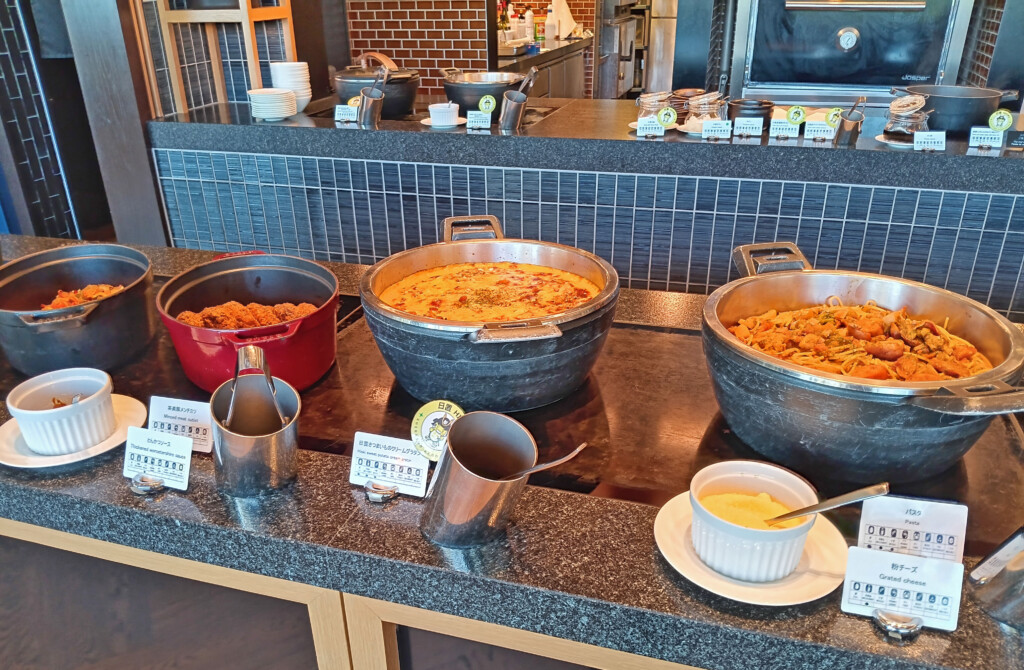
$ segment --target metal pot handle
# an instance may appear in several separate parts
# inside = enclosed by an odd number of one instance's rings
[[[907,403],[935,412],[961,416],[984,416],[1005,414],[1024,411],[1024,389],[1015,387],[998,380],[991,383],[967,387],[944,387],[936,395],[908,398]]]
[[[732,256],[734,264],[741,276],[747,276],[764,274],[769,272],[812,269],[811,264],[799,249],[795,243],[783,241],[741,245],[734,248]]]
[[[366,52],[356,57],[355,60],[359,62],[363,68],[368,68],[367,61],[371,59],[376,60],[388,70],[398,70],[399,68],[395,62],[387,56],[378,52]]]
[[[465,239],[504,239],[501,225],[497,217],[490,215],[472,215],[468,216],[456,216],[443,218],[443,241],[447,242]]]
[[[447,68],[441,68],[440,71],[442,74],[444,79],[448,80],[452,80],[458,75],[462,74],[462,72],[459,68],[449,67]]]
[[[1019,99],[1019,90],[1004,90],[1001,94],[1000,101],[1008,101],[1015,100]]]
[[[296,334],[300,328],[302,321],[301,319],[289,322],[284,330],[267,334],[262,333],[248,337],[240,337],[237,333],[229,332],[221,334],[221,342],[232,345],[237,350],[247,346],[262,343],[273,342],[283,340],[290,338]]]
[[[529,323],[518,324],[502,324],[498,323],[486,325],[469,336],[470,341],[476,343],[503,343],[549,339],[561,337],[563,332],[556,324],[545,324],[537,322]]]
[[[67,314],[53,315],[53,311],[44,311],[29,313],[19,313],[18,317],[24,324],[38,333],[42,333],[80,327],[86,324],[88,316],[98,307],[99,301],[83,304],[75,307],[76,311]]]

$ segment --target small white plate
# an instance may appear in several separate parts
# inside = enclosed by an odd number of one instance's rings
[[[843,582],[846,570],[847,544],[839,532],[831,522],[819,514],[809,533],[802,557],[795,571],[783,579],[771,582],[759,583],[736,580],[717,573],[701,561],[694,550],[691,539],[692,506],[687,491],[666,502],[655,519],[654,530],[657,546],[669,564],[685,578],[705,590],[736,601],[765,606],[788,606],[809,602],[828,595]]]
[[[875,140],[888,146],[895,149],[912,149],[914,145],[913,141],[907,141],[895,140],[888,138],[881,134],[875,137]]]
[[[638,126],[638,121],[634,121],[628,123],[629,129],[636,130]],[[669,130],[679,129],[681,127],[677,124],[673,124],[665,127],[666,131]]]
[[[25,443],[16,420],[12,419],[0,426],[0,464],[18,468],[45,468],[79,462],[107,452],[123,444],[126,440],[129,426],[141,427],[145,422],[148,408],[141,402],[125,395],[111,394],[116,423],[115,432],[104,441],[90,448],[68,454],[49,456],[37,454],[29,449]]]
[[[433,127],[437,129],[448,129],[463,125],[463,124],[467,123],[467,118],[463,117],[457,117],[456,121],[454,125],[444,126],[433,126],[432,119],[428,118],[421,119],[420,124],[430,127]]]

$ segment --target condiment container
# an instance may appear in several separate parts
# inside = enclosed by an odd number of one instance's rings
[[[817,517],[810,514],[793,527],[762,530],[743,527],[715,516],[702,505],[701,499],[710,495],[732,493],[751,494],[766,493],[790,510],[816,504],[818,499],[815,489],[805,480],[789,470],[766,462],[743,460],[734,460],[714,464],[700,470],[692,479],[689,494],[693,510],[692,539],[695,552],[706,565],[727,577],[752,582],[767,582],[782,579],[794,571],[799,563],[807,536]]]
[[[71,368],[47,373],[31,378],[12,389],[7,398],[7,406],[11,414],[17,421],[26,445],[33,452],[48,456],[68,454],[93,447],[111,436],[117,427],[111,398],[112,388],[111,377],[103,371],[90,368]],[[54,407],[54,398],[68,404],[62,407]],[[71,400],[80,393],[80,398],[76,403]]]

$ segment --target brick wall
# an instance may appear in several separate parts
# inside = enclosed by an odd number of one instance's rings
[[[596,33],[595,20],[596,0],[566,0],[569,8],[578,25],[584,30],[589,30]],[[585,97],[589,98],[593,97],[593,63],[594,47],[586,49],[584,56],[585,78]]]
[[[399,66],[418,70],[421,78],[419,93],[423,95],[444,95],[439,68],[452,66],[467,70],[483,70],[487,69],[486,50],[485,0],[348,0],[348,14],[351,49],[353,58],[364,52],[377,51],[391,57]]]

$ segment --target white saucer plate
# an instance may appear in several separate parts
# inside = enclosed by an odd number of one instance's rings
[[[80,462],[107,452],[123,444],[126,440],[129,426],[141,427],[145,422],[148,408],[141,402],[125,395],[111,394],[116,423],[115,432],[104,441],[90,448],[68,454],[49,456],[37,454],[27,447],[16,420],[12,419],[0,426],[0,464],[18,468],[45,468]]]
[[[912,141],[907,141],[893,140],[881,134],[875,137],[875,140],[892,148],[899,149],[912,149],[914,145]]]
[[[766,606],[789,606],[812,601],[828,595],[843,582],[846,570],[847,544],[835,526],[820,514],[809,532],[802,557],[795,571],[783,579],[771,582],[759,583],[736,580],[717,573],[701,561],[694,550],[691,539],[692,506],[687,491],[672,499],[662,507],[656,518],[654,528],[656,544],[668,563],[687,580],[708,591],[735,601]]]
[[[457,127],[467,123],[467,118],[463,117],[457,117],[456,121],[454,125],[440,126],[433,126],[432,119],[428,118],[421,119],[420,124],[437,129],[448,129]]]

